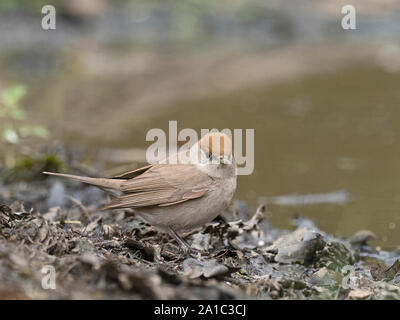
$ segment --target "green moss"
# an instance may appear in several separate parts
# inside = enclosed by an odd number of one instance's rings
[[[309,288],[308,287],[308,286],[304,281],[291,279],[284,279],[280,281],[280,282],[285,289],[301,290]]]
[[[48,154],[34,157],[25,155],[19,159],[14,167],[6,171],[5,176],[5,182],[18,181],[25,181],[27,182],[40,179],[44,179],[47,177],[41,173],[44,171],[66,171],[66,166],[62,160],[56,155]]]
[[[252,277],[249,276],[247,271],[244,269],[240,269],[242,270],[237,271],[235,274],[243,279],[248,280],[252,280]]]
[[[60,5],[61,1],[59,0],[2,0],[0,4],[0,11],[2,11],[20,9],[37,12],[45,5],[49,4],[57,6]]]
[[[325,267],[330,270],[339,271],[346,265],[352,265],[355,263],[355,259],[351,251],[347,246],[342,243],[338,242],[329,242],[325,247],[325,248],[317,253],[315,261],[315,267],[320,268]]]

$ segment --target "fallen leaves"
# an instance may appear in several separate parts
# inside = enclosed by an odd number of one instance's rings
[[[191,279],[199,278],[199,277],[203,276],[206,278],[216,277],[224,275],[228,273],[229,269],[225,266],[219,263],[214,259],[203,261],[191,258],[190,258],[183,261],[183,274],[187,276]]]
[[[337,298],[368,299],[400,296],[400,286],[382,281],[393,281],[400,270],[400,259],[391,266],[371,266],[371,274],[376,282],[366,278],[351,290],[339,290],[343,276],[341,269],[346,265],[354,266],[356,260],[354,250],[362,251],[367,242],[373,238],[370,232],[359,232],[349,241],[336,239],[319,230],[312,222],[304,218],[297,218],[297,230],[284,233],[276,229],[265,219],[263,205],[251,217],[247,218],[247,208],[241,204],[237,221],[219,217],[199,230],[195,230],[184,236],[196,253],[189,257],[181,252],[179,247],[170,237],[138,219],[129,212],[121,211],[110,213],[99,212],[94,206],[88,207],[74,197],[72,208],[51,208],[43,214],[33,209],[26,210],[21,203],[16,202],[9,206],[0,205],[0,282],[8,281],[10,287],[30,298],[49,298],[49,293],[40,289],[41,269],[43,265],[52,264],[57,272],[57,290],[51,293],[51,298],[80,298],[199,299],[265,298],[269,299]]]
[[[400,271],[400,261],[398,258],[389,268],[385,268],[380,264],[373,264],[370,269],[371,274],[375,281],[376,280],[392,280]]]

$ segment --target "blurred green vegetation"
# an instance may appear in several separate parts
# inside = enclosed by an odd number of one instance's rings
[[[26,114],[21,102],[27,92],[26,86],[21,85],[17,85],[4,89],[0,94],[0,145],[2,152],[2,160],[5,162],[6,166],[11,166],[15,164],[16,158],[22,145],[23,140],[30,137],[37,137],[45,140],[49,135],[48,131],[44,126],[38,125],[33,125],[29,123],[29,119],[27,119]]]
[[[108,3],[112,6],[128,6],[134,4],[150,7],[169,7],[174,8],[176,14],[180,14],[184,13],[189,14],[193,14],[205,12],[215,13],[216,12],[226,12],[239,10],[241,13],[241,9],[245,9],[247,14],[247,8],[256,9],[251,12],[257,15],[258,11],[257,8],[273,7],[273,3],[265,2],[261,0],[223,0],[219,1],[207,0],[162,0],[109,0]],[[38,11],[45,5],[50,4],[62,8],[70,0],[2,0],[0,3],[0,11],[15,9],[24,9],[30,11]],[[83,4],[85,0],[80,0]]]
[[[44,5],[51,4],[56,6],[57,5],[61,4],[63,2],[60,0],[1,0],[0,3],[0,11],[3,11],[15,9],[19,9],[23,8],[27,10],[36,11],[41,9]]]
[[[66,167],[60,157],[56,155],[51,154],[45,155],[23,155],[19,158],[14,166],[6,171],[4,178],[6,182],[20,181],[24,181],[28,182],[32,181],[46,179],[44,178],[48,177],[41,173],[44,171],[52,171],[56,172],[65,171]]]

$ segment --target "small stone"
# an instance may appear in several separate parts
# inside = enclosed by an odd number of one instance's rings
[[[265,249],[268,252],[276,253],[274,260],[281,263],[294,263],[307,264],[312,261],[317,251],[323,249],[326,244],[321,234],[317,233],[306,228],[302,228],[279,238],[270,246]]]
[[[358,300],[367,299],[372,296],[373,293],[371,291],[363,289],[353,289],[355,290],[351,290],[348,295],[348,298],[354,300]]]
[[[350,243],[354,246],[359,246],[366,245],[368,241],[376,239],[376,235],[372,232],[368,230],[361,230],[357,232],[350,238]]]
[[[324,286],[333,286],[337,284],[341,279],[340,275],[336,272],[329,270],[325,267],[324,267],[312,274],[310,278],[313,285]]]

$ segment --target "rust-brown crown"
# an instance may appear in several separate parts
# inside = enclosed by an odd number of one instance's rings
[[[219,132],[212,132],[207,134],[199,140],[199,146],[206,154],[210,154],[217,158],[221,158],[230,156],[232,152],[232,145],[231,140],[227,134]]]

